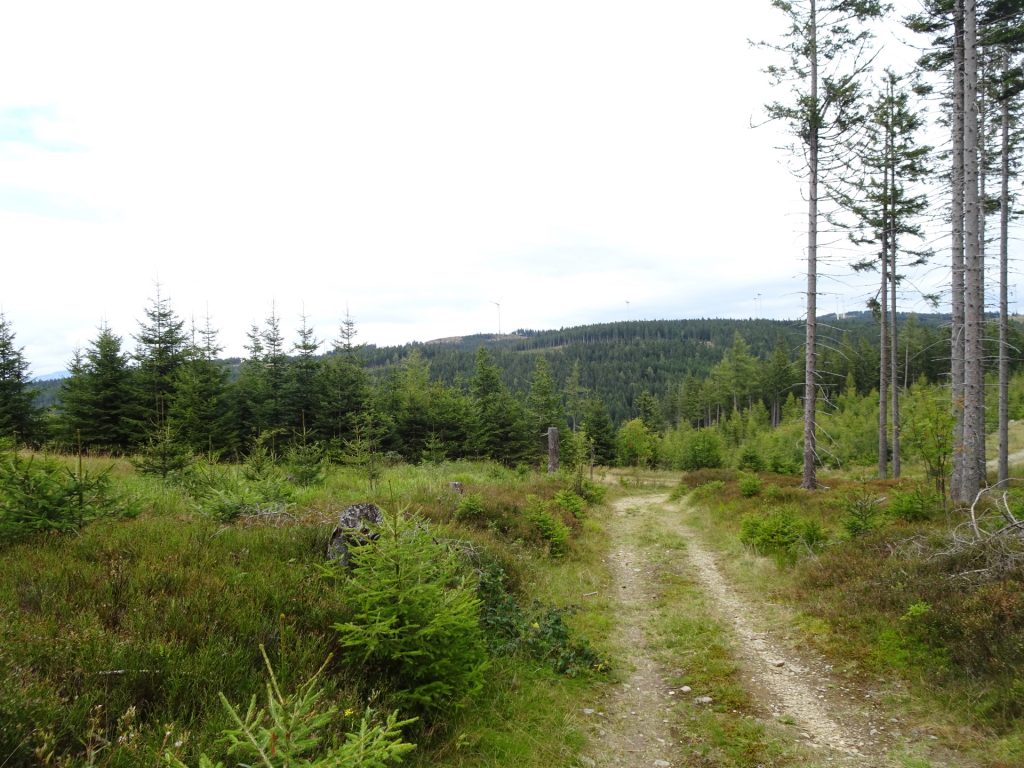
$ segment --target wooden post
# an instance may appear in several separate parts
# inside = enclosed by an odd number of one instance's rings
[[[559,430],[555,427],[549,427],[547,432],[548,442],[548,473],[551,474],[557,472],[559,465]]]

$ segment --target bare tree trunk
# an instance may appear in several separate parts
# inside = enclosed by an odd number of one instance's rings
[[[898,480],[901,476],[901,435],[898,354],[897,302],[896,287],[896,257],[895,236],[893,236],[891,245],[890,304],[891,321],[890,326],[891,405],[892,455],[892,477]]]
[[[879,291],[880,303],[880,348],[879,393],[878,442],[878,477],[884,480],[888,475],[887,459],[888,449],[888,425],[887,421],[888,407],[888,371],[886,358],[888,351],[888,308],[887,304],[888,288],[888,246],[887,235],[883,229],[881,264],[881,283]],[[884,171],[887,178],[888,166]],[[883,219],[887,218],[883,213]]]
[[[548,457],[548,462],[547,471],[549,475],[557,472],[559,468],[560,449],[559,430],[555,427],[549,427],[547,431]]]
[[[982,485],[984,477],[984,394],[983,343],[984,281],[979,229],[980,213],[978,182],[978,140],[976,0],[964,0],[964,234],[964,392],[963,475],[959,501],[967,502],[973,499]]]
[[[1009,358],[1008,339],[1009,322],[1008,309],[1008,235],[1009,213],[1009,132],[1010,128],[1009,97],[1004,93],[1001,114],[1001,145],[1000,149],[1001,163],[999,271],[999,390],[998,423],[999,446],[998,451],[998,484],[1007,485],[1009,478],[1008,455],[1008,411]],[[1008,57],[1004,53],[1003,60],[1003,71],[1005,76],[1008,69]]]
[[[964,448],[964,235],[963,229],[964,219],[964,87],[963,78],[964,56],[963,24],[964,8],[963,0],[956,0],[954,11],[954,50],[952,76],[952,113],[951,126],[952,138],[951,193],[951,403],[954,419],[953,452],[953,466],[950,484],[950,495],[955,501],[963,498]]]
[[[897,244],[896,221],[896,177],[895,138],[890,128],[886,137],[888,161],[889,191],[888,210],[889,208],[888,233],[890,307],[891,319],[889,325],[891,399],[892,461],[892,477],[899,480],[901,473],[898,351],[897,305]],[[893,126],[893,99],[896,95],[890,83],[889,94],[889,113],[888,124]]]
[[[808,142],[809,154],[808,211],[807,298],[805,358],[804,429],[804,441],[802,487],[806,489],[817,488],[816,468],[816,282],[818,207],[818,178],[819,130],[817,27],[816,0],[810,0],[809,27],[810,41],[810,101],[812,113]]]

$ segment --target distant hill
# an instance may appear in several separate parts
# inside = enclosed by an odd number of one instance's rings
[[[635,320],[547,330],[520,329],[510,335],[478,334],[389,347],[365,347],[361,353],[370,369],[382,373],[416,350],[430,363],[432,375],[448,384],[468,380],[473,371],[475,351],[482,346],[491,350],[512,391],[526,392],[537,356],[546,355],[557,385],[563,385],[575,362],[579,361],[582,385],[603,399],[616,423],[635,415],[634,405],[641,392],[647,391],[660,398],[689,375],[703,379],[740,334],[754,355],[765,359],[779,345],[794,359],[800,356],[805,336],[804,321],[712,319],[679,320]],[[877,322],[869,311],[819,316],[821,368],[841,383],[850,369],[866,388],[877,374]],[[943,365],[944,346],[937,344],[949,322],[949,315],[900,315],[900,324],[910,329],[912,375],[936,375],[934,368]],[[938,351],[933,355],[917,352],[931,345]]]

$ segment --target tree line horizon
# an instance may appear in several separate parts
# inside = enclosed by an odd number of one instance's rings
[[[129,454],[171,437],[192,453],[220,460],[243,460],[258,444],[282,455],[295,445],[319,444],[328,460],[340,460],[356,446],[403,462],[486,457],[510,465],[539,465],[545,455],[542,434],[551,425],[567,431],[567,450],[584,450],[573,443],[574,435],[585,436],[588,459],[601,464],[680,464],[670,448],[655,448],[657,438],[682,429],[725,430],[728,420],[756,412],[768,430],[777,428],[796,411],[801,381],[798,323],[772,320],[730,320],[628,321],[548,331],[530,331],[481,346],[482,337],[466,337],[454,344],[413,344],[392,348],[360,347],[355,320],[347,315],[332,342],[323,343],[303,321],[295,341],[286,343],[273,310],[262,326],[250,327],[246,356],[234,363],[218,358],[217,332],[209,326],[188,329],[159,291],[134,335],[135,351],[125,351],[123,338],[104,325],[87,348],[74,353],[69,378],[49,384],[57,390],[43,410],[35,405],[24,359],[9,322],[0,315],[0,382],[4,388],[0,432],[26,444],[60,451]],[[878,317],[867,313],[829,324],[835,331],[826,359],[832,374],[823,391],[827,403],[843,394],[876,397]],[[904,385],[919,381],[938,384],[948,378],[948,327],[939,314],[905,317],[902,343]],[[792,471],[792,458],[775,462]]]

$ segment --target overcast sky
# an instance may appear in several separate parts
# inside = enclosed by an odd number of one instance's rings
[[[37,376],[65,368],[74,348],[85,347],[105,321],[129,347],[157,283],[184,319],[210,314],[228,354],[241,354],[245,331],[275,310],[290,341],[303,311],[321,339],[334,338],[347,306],[358,323],[360,342],[382,345],[485,332],[538,329],[626,319],[803,316],[805,206],[775,128],[750,128],[773,95],[761,70],[771,57],[747,45],[748,38],[778,38],[784,19],[766,0],[734,0],[728,3],[635,0],[411,2],[49,2],[5,3],[0,13],[0,239],[4,253],[0,303]],[[820,311],[860,309],[873,287],[832,267],[837,278],[822,281]],[[942,282],[941,268],[919,280]]]

